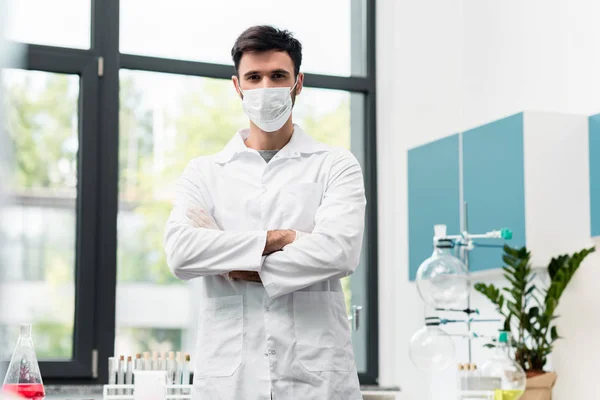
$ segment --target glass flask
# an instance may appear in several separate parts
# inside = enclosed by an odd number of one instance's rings
[[[424,371],[434,371],[436,372],[444,370],[449,367],[453,360],[455,355],[455,347],[454,342],[448,334],[439,327],[439,318],[426,318],[425,326],[415,333],[412,337],[410,342],[409,355],[411,360],[416,367]]]
[[[467,268],[463,262],[453,255],[452,250],[455,244],[450,240],[442,239],[437,241],[432,256],[427,259],[420,265],[416,276],[416,280],[418,291],[424,302],[433,307],[438,308],[446,308],[461,307],[466,304],[469,289],[468,284],[468,273]]]
[[[31,324],[22,324],[20,328],[20,334],[7,371],[2,388],[4,392],[12,393],[26,399],[41,400],[45,398],[45,392],[31,336]]]
[[[523,395],[526,384],[526,375],[522,367],[511,358],[510,332],[500,332],[497,345],[492,357],[481,367],[481,376],[486,377],[497,378],[500,383],[500,387],[494,388],[495,400],[517,400]]]

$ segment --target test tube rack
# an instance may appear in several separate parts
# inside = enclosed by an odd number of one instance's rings
[[[104,385],[103,390],[103,400],[191,400],[192,394],[192,384],[173,384],[167,380],[168,371],[164,370],[154,370],[150,371],[140,370],[133,370],[133,384],[112,384]]]
[[[135,394],[135,389],[136,385],[132,384],[131,385],[125,384],[112,384],[103,386],[103,400],[137,400],[138,398]],[[191,400],[192,385],[165,385],[164,393],[159,393],[153,394],[153,400],[157,399],[166,400]]]

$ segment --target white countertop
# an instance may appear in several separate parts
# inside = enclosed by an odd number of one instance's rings
[[[102,400],[102,385],[46,385],[46,400]],[[396,387],[361,386],[364,400],[401,400],[400,395],[400,389]]]

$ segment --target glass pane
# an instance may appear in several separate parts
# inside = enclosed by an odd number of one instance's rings
[[[238,129],[248,124],[237,96],[230,81],[147,72],[123,70],[120,76],[120,159],[118,234],[117,334],[115,345],[117,354],[127,355],[149,350],[190,352],[194,349],[197,299],[193,296],[194,280],[184,283],[173,277],[167,267],[163,245],[164,226],[170,211],[174,184],[191,158],[219,152]],[[362,96],[340,91],[307,88],[297,99],[294,120],[318,140],[351,149],[362,147],[362,124],[353,125],[351,112],[358,103],[357,112],[362,113]],[[362,274],[344,280],[348,309],[356,296],[362,301],[366,280]],[[364,359],[364,343],[357,346],[357,360]]]
[[[230,81],[123,70],[120,75],[120,106],[118,254],[117,312],[116,316],[117,332],[115,346],[117,354],[133,354],[143,351],[191,351],[195,340],[194,299],[191,295],[194,282],[184,283],[175,278],[167,267],[163,245],[164,226],[172,206],[173,185],[191,158],[220,151],[240,127],[247,122]]]
[[[90,49],[91,27],[91,0],[8,0],[8,22],[7,37],[11,40],[27,43],[84,49]]]
[[[149,2],[145,0],[120,0],[121,13],[120,50],[125,53],[226,64],[232,64],[230,52],[237,37],[248,27],[259,24],[268,24],[292,31],[303,45],[303,71],[307,72],[346,76],[365,76],[364,9],[366,3],[362,0],[308,0],[286,4],[276,0],[241,1],[237,0],[206,1],[174,0],[167,2]]]
[[[305,88],[299,97],[294,110],[294,120],[316,139],[324,143],[345,148],[353,152],[364,169],[364,95],[355,93],[323,89]],[[346,299],[347,314],[352,315],[352,306],[361,306],[359,330],[353,332],[353,343],[358,372],[366,371],[367,367],[367,329],[369,315],[365,312],[368,308],[367,283],[367,246],[368,238],[365,234],[360,264],[355,273],[347,278],[341,279]]]
[[[370,238],[367,231],[365,231],[362,248],[360,263],[356,271],[351,277],[351,298],[352,306],[358,306],[363,308],[360,310],[358,330],[353,331],[353,342],[357,367],[359,372],[367,372],[367,335],[370,318],[368,313],[370,296],[369,295],[367,282],[369,265],[368,262],[368,252]],[[362,167],[365,174],[365,141],[366,135],[364,130],[365,114],[365,98],[363,94],[353,93],[350,98],[350,149],[357,158]],[[367,202],[370,202],[369,195],[367,192]],[[364,229],[369,229],[366,225]]]
[[[4,70],[0,82],[2,86],[6,126],[14,154],[14,169],[9,172],[6,184],[9,193],[7,206],[0,210],[0,256],[3,267],[0,272],[2,307],[0,311],[0,337],[5,336],[4,343],[0,344],[2,352],[12,352],[20,322],[32,320],[34,340],[40,359],[70,359],[72,355],[75,293],[74,289],[76,237],[76,220],[79,76],[74,76],[32,71]]]

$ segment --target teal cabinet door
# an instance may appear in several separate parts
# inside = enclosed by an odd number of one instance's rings
[[[464,198],[468,205],[468,231],[472,233],[484,233],[495,229],[508,228],[513,231],[513,239],[506,243],[514,247],[525,245],[526,234],[525,229],[524,166],[523,130],[523,112],[515,115],[463,132],[463,188]],[[479,271],[502,267],[502,240],[485,240],[480,244],[493,247],[479,247],[470,252],[469,271]]]
[[[459,138],[456,134],[408,151],[408,191],[409,253],[409,279],[414,281],[419,265],[432,254],[433,225],[438,224],[447,224],[449,234],[457,234],[460,228],[459,157]]]
[[[590,193],[591,215],[591,233],[592,237],[596,237],[600,236],[600,114],[589,117],[589,144],[590,178]]]

